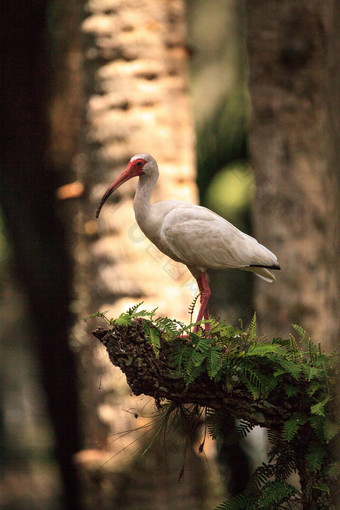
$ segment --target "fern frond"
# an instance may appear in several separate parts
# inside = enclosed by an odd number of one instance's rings
[[[100,318],[104,319],[104,321],[108,324],[112,323],[111,322],[106,316],[105,314],[109,313],[108,312],[108,310],[107,310],[103,312],[98,311],[84,318],[83,319],[84,322],[86,322],[90,319],[96,318]]]
[[[292,396],[296,395],[296,394],[299,390],[299,388],[295,386],[288,385],[284,387],[285,391],[285,392],[288,397],[292,397]]]
[[[250,423],[245,420],[238,420],[236,424],[236,430],[241,439],[244,439],[247,435],[254,427],[254,425]]]
[[[309,422],[311,426],[318,438],[322,441],[324,440],[324,428],[323,430],[324,423],[324,419],[322,415],[316,415],[316,414],[309,417]]]
[[[262,509],[272,510],[276,505],[282,504],[298,492],[296,488],[284,481],[273,481],[267,482],[261,490],[261,494],[257,501],[257,508]]]
[[[247,367],[246,366],[243,370],[243,380],[252,396],[254,399],[258,399],[263,390],[263,386],[262,383],[261,378],[256,371]]]
[[[309,469],[313,472],[319,471],[321,469],[323,461],[325,457],[326,453],[326,449],[324,445],[323,445],[319,442],[314,442],[309,446],[307,455],[306,456],[307,463],[308,469]]]
[[[307,380],[309,383],[312,379],[321,377],[325,374],[324,373],[323,369],[317,368],[317,367],[304,364],[303,363],[302,367]]]
[[[120,326],[128,326],[132,324],[132,316],[125,312],[121,314],[120,315],[116,320],[115,318],[114,323]]]
[[[176,371],[178,376],[180,376],[185,372],[192,354],[192,347],[187,344],[180,344],[173,349],[171,356],[171,364],[178,369]]]
[[[250,509],[249,505],[248,505],[246,496],[242,494],[232,497],[229,501],[225,501],[216,507],[215,508],[214,510],[245,510],[249,508]]]
[[[274,467],[272,464],[262,463],[255,471],[252,476],[251,481],[252,484],[256,486],[256,488],[261,489],[261,488],[274,474]]]
[[[262,373],[257,369],[249,366],[241,366],[240,364],[241,373],[240,375],[241,379],[246,385],[251,394],[254,399],[258,399],[260,396],[264,397],[268,396],[269,392],[274,388],[277,383],[274,377],[267,376]]]
[[[330,488],[326,483],[322,483],[316,486],[315,484],[312,488],[318,490],[322,492],[327,492],[325,493],[330,494]]]
[[[224,415],[220,412],[213,409],[207,408],[205,418],[205,424],[212,439],[216,439],[220,436],[221,436],[224,419]]]
[[[257,335],[256,322],[256,313],[255,311],[249,326],[246,332],[248,337],[249,342],[250,341],[254,341]]]
[[[336,437],[340,430],[340,423],[333,421],[329,418],[324,419],[323,427],[323,431],[326,444],[327,443],[328,443],[333,439]]]
[[[171,339],[176,338],[182,334],[182,333],[186,328],[186,326],[182,322],[168,318],[169,317],[159,317],[154,321],[158,329],[162,331],[168,335]]]
[[[310,338],[309,335],[306,330],[305,330],[300,326],[296,324],[292,324],[293,329],[297,332],[299,337],[302,342],[304,342]]]
[[[274,354],[278,356],[285,356],[286,354],[286,350],[281,346],[277,344],[262,343],[258,343],[260,344],[251,345],[247,352],[247,356],[253,356],[266,357],[269,355],[270,359],[272,354]]]
[[[143,301],[139,303],[130,307],[129,308],[127,312],[130,316],[135,314],[140,306],[145,302]]]
[[[192,322],[192,319],[194,311],[197,301],[201,294],[200,293],[196,295],[191,302],[191,303],[188,309],[188,313],[190,317],[190,322]]]
[[[157,357],[159,356],[160,344],[160,336],[159,332],[152,323],[148,321],[144,321],[143,326],[144,324],[144,330],[146,335],[146,339],[148,343],[150,343],[153,349],[156,356]]]
[[[321,416],[325,416],[325,407],[331,398],[331,396],[329,395],[321,401],[311,406],[310,410],[312,414],[315,414]]]
[[[210,379],[216,379],[216,376],[223,366],[222,351],[221,347],[217,346],[212,346],[208,352],[208,354],[206,358],[207,370],[208,376],[209,374]]]
[[[290,442],[295,436],[301,426],[305,424],[308,420],[308,417],[304,415],[299,414],[295,414],[297,415],[294,415],[288,420],[284,423],[282,431],[282,436],[284,440]]]

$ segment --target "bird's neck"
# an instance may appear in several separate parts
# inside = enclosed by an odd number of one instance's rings
[[[134,200],[134,207],[137,223],[140,223],[140,219],[145,218],[149,212],[150,206],[150,200],[153,189],[157,181],[158,177],[158,171],[150,175],[144,175],[140,177],[138,183]]]

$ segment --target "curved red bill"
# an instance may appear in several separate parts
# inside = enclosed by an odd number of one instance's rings
[[[104,204],[110,195],[118,188],[124,183],[134,177],[139,176],[143,173],[142,172],[129,164],[125,171],[124,170],[121,174],[106,191],[101,200],[96,211],[96,218],[98,218],[101,210]]]

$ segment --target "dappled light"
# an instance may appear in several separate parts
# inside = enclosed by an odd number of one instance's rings
[[[12,0],[0,22],[4,41],[2,52],[0,214],[0,509],[69,510],[117,509],[230,510],[287,508],[301,510],[336,509],[338,467],[335,449],[339,428],[335,395],[339,325],[339,263],[340,34],[335,22],[340,19],[340,3],[333,0],[318,1],[184,0],[45,0],[22,3]],[[247,434],[259,425],[251,439]]]

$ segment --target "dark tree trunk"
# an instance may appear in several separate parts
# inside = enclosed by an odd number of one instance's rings
[[[299,323],[327,348],[332,348],[339,331],[338,241],[339,191],[337,176],[339,169],[338,141],[339,137],[335,124],[339,122],[333,112],[339,110],[339,89],[334,72],[339,57],[334,50],[334,41],[339,45],[339,32],[334,25],[336,2],[329,0],[305,0],[298,3],[292,0],[281,2],[274,0],[250,0],[248,4],[248,42],[250,73],[250,89],[253,111],[250,141],[251,154],[257,181],[257,194],[254,209],[256,237],[277,254],[283,269],[272,286],[256,282],[256,307],[264,332],[270,335],[287,334],[291,323]]]
[[[115,1],[112,9],[100,0],[93,0],[87,4],[86,17],[82,24],[85,43],[84,67],[86,74],[85,93],[87,128],[83,178],[85,189],[77,231],[82,233],[77,251],[78,295],[78,310],[80,319],[98,310],[109,310],[108,314],[117,313],[142,300],[147,308],[159,307],[160,314],[172,315],[184,320],[188,318],[187,309],[197,288],[186,268],[172,261],[162,254],[142,235],[135,221],[132,200],[136,182],[126,186],[109,201],[96,222],[95,212],[102,194],[134,154],[144,152],[152,154],[160,165],[161,175],[154,194],[155,201],[172,198],[196,201],[194,153],[194,135],[188,95],[187,53],[185,35],[185,13],[183,0],[148,0],[141,2]],[[167,508],[170,500],[174,508],[204,508],[211,497],[210,480],[203,458],[192,454],[186,477],[179,486],[177,479],[182,455],[170,446],[165,458],[161,445],[151,452],[147,460],[139,459],[139,453],[147,447],[143,434],[134,433],[132,455],[125,452],[126,439],[113,440],[118,431],[136,428],[136,420],[131,409],[138,410],[147,401],[133,397],[120,371],[109,365],[100,345],[90,342],[89,325],[79,320],[75,329],[75,337],[78,342],[84,406],[84,430],[88,448],[77,457],[85,480],[87,507],[116,508]],[[98,468],[98,459],[102,460],[103,468]],[[156,467],[162,478],[149,466]],[[138,475],[134,472],[138,460]],[[203,478],[208,481],[204,487]]]
[[[2,79],[1,84],[1,152],[2,168],[0,174],[0,199],[9,237],[13,248],[16,272],[28,298],[40,363],[42,381],[46,391],[48,406],[55,433],[56,454],[60,466],[64,489],[64,508],[75,510],[79,507],[76,473],[71,456],[80,448],[75,364],[68,342],[68,329],[71,324],[71,315],[69,310],[71,267],[64,243],[65,237],[63,228],[58,218],[55,203],[55,191],[57,187],[57,178],[46,158],[48,139],[48,127],[46,110],[48,89],[48,70],[51,66],[46,41],[47,2],[43,0],[32,2],[8,2],[1,16]]]

